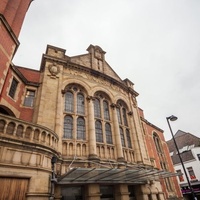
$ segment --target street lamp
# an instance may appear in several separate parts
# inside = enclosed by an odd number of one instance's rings
[[[184,171],[184,173],[186,177],[188,184],[190,190],[192,194],[193,200],[196,200],[196,198],[192,187],[191,186],[186,170],[181,156],[179,150],[179,149],[176,142],[174,135],[172,131],[171,124],[170,126],[169,120],[172,121],[176,121],[178,118],[176,116],[172,115],[168,117],[166,117],[167,121],[172,137],[173,141],[174,141],[175,147],[177,151],[182,167]]]

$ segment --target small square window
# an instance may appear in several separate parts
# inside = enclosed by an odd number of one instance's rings
[[[14,98],[17,88],[19,82],[14,78],[13,78],[10,88],[9,92],[9,96],[13,98]]]
[[[27,90],[26,93],[24,101],[24,106],[31,107],[33,107],[35,95],[35,91],[31,90]]]

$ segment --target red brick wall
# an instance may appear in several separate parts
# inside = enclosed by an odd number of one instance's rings
[[[19,31],[20,33],[21,28],[26,12],[28,9],[29,5],[32,0],[14,0],[10,1],[6,0],[1,0],[0,3],[0,12],[6,19],[11,28],[17,37],[19,36]]]
[[[148,150],[150,158],[153,158],[155,161],[155,166],[159,169],[161,169],[159,156],[157,155],[157,151],[154,143],[153,136],[153,132],[156,132],[160,139],[161,143],[164,153],[166,160],[167,166],[168,164],[168,169],[170,172],[174,172],[174,169],[172,161],[170,156],[169,153],[168,147],[166,142],[164,136],[163,132],[157,129],[156,129],[152,126],[150,124],[144,123],[145,128],[146,132],[146,133],[145,137]],[[170,179],[174,180],[173,181],[174,186],[176,191],[176,193],[180,198],[182,195],[176,177],[174,177]],[[167,194],[167,190],[165,185],[163,180],[162,182],[161,180],[161,184],[163,188],[163,192],[164,190],[165,194]]]
[[[14,41],[13,38],[14,37],[18,38],[19,33],[27,10],[28,10],[29,5],[32,0],[0,0],[0,99],[2,96],[1,92],[4,84],[5,78],[7,73],[6,73],[14,53],[16,48],[17,48],[17,41]]]
[[[27,121],[32,122],[33,114],[34,111],[33,108],[25,107],[23,105],[24,97],[26,90],[25,86],[26,86],[18,77],[10,68],[7,75],[5,84],[4,85],[2,92],[2,95],[0,100],[0,104],[4,105],[3,104],[3,102],[6,102],[14,113],[16,115],[18,114],[16,113],[20,113],[18,117],[17,115],[16,117]],[[8,94],[10,87],[11,81],[12,83],[13,75],[19,82],[17,92],[14,99],[9,96]],[[6,104],[5,106],[7,106]]]

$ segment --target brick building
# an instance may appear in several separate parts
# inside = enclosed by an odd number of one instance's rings
[[[42,57],[40,70],[34,70],[14,65],[12,59],[17,50],[19,43],[17,38],[26,12],[31,2],[27,0],[0,1],[0,34],[4,37],[0,37],[0,84],[0,184],[0,199],[26,199],[30,200],[37,199],[65,199],[72,200],[76,199],[95,200],[104,199],[129,200],[150,200],[183,199],[176,179],[172,163],[162,130],[149,122],[144,118],[143,111],[137,106],[137,98],[138,94],[134,89],[134,84],[128,79],[122,80],[105,60],[105,53],[100,46],[90,45],[87,49],[87,53],[71,57],[67,56],[64,49],[48,45],[45,53]]]

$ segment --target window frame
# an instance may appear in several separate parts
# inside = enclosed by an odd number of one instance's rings
[[[14,77],[13,76],[12,80],[9,90],[8,94],[13,100],[15,97],[16,93],[19,83],[19,81]]]
[[[66,115],[64,118],[64,125],[63,130],[64,128],[63,133],[64,131],[63,135],[63,138],[68,139],[73,139],[73,117],[69,115]],[[67,119],[70,119],[71,121],[71,123],[69,124],[67,124]]]
[[[36,91],[32,89],[26,89],[26,92],[23,104],[23,106],[28,107],[34,107],[34,102],[36,95]],[[27,92],[32,92],[35,94],[33,95],[28,95]]]

